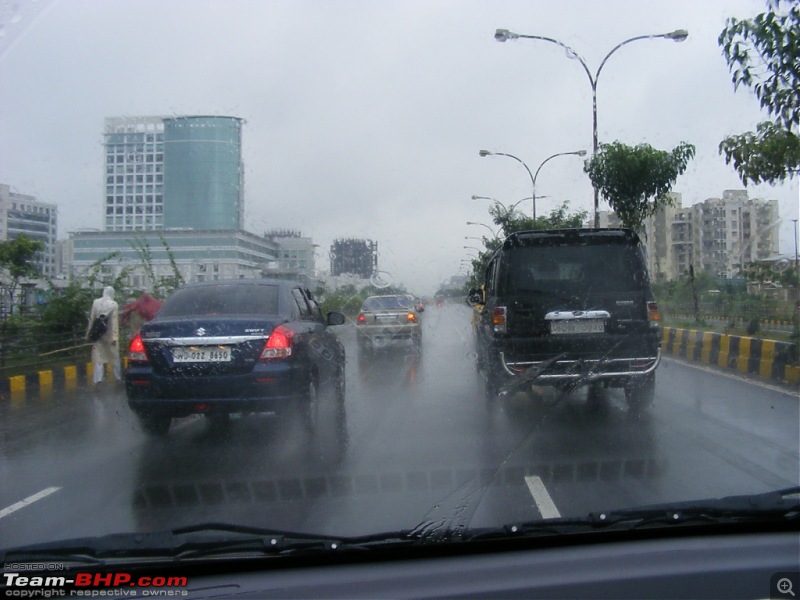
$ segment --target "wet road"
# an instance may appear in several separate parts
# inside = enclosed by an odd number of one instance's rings
[[[475,369],[468,307],[448,306],[425,311],[422,356],[394,348],[364,362],[357,359],[352,328],[340,331],[348,353],[346,419],[338,421],[328,396],[319,432],[311,436],[298,421],[266,415],[235,419],[219,428],[199,416],[175,421],[168,437],[161,439],[144,435],[129,410],[121,386],[111,386],[0,402],[0,547],[65,538],[128,531],[152,531],[205,522],[229,522],[300,531],[347,535],[419,527],[427,531],[493,525],[653,503],[760,492],[800,483],[800,411],[797,393],[668,360],[659,367],[655,406],[641,419],[628,413],[621,391],[612,390],[595,402],[588,402],[583,391],[561,399],[547,390],[506,400],[500,408],[488,410]]]

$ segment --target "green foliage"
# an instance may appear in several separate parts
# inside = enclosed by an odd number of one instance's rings
[[[34,261],[37,253],[43,251],[44,245],[41,241],[31,239],[22,234],[15,239],[0,242],[0,286],[7,294],[13,311],[15,295],[22,278],[32,278],[38,276],[38,268]]]
[[[732,162],[743,183],[779,182],[792,177],[800,171],[800,139],[797,134],[800,118],[800,3],[775,0],[768,3],[768,9],[752,19],[739,20],[731,17],[717,39],[732,74],[732,80],[736,90],[741,85],[751,88],[773,121],[760,123],[756,131],[728,137],[720,143],[719,150],[725,157],[728,164]]]
[[[601,144],[600,151],[585,163],[584,169],[589,176],[594,187],[598,189],[620,219],[624,226],[636,231],[640,230],[644,220],[655,212],[663,205],[671,202],[668,195],[678,176],[685,171],[689,161],[694,157],[695,149],[693,145],[683,142],[670,152],[655,149],[647,144],[629,146],[617,141],[610,144]]]
[[[744,268],[744,277],[749,281],[760,284],[774,284],[781,287],[796,287],[798,284],[798,275],[792,260],[781,269],[778,265],[771,265],[764,263],[751,263]]]
[[[157,277],[154,269],[151,249],[146,239],[142,237],[130,241],[131,246],[137,254],[140,260],[141,265],[147,278],[151,283],[151,289],[146,291],[156,298],[162,300],[168,296],[185,283],[184,279],[179,270],[173,254],[166,240],[162,235],[160,239],[169,259],[173,275]]]
[[[52,332],[69,332],[78,330],[87,325],[88,313],[96,294],[92,288],[82,286],[78,281],[72,280],[66,288],[58,291],[54,289],[52,299],[41,309],[40,316],[42,325]]]
[[[513,210],[505,211],[499,204],[495,203],[490,207],[489,212],[495,224],[500,226],[504,237],[519,231],[577,228],[582,226],[588,217],[588,211],[581,211],[569,214],[569,202],[565,201],[558,207],[554,209],[547,215],[537,217],[535,221],[530,217],[525,216]]]
[[[750,182],[757,184],[764,182],[781,182],[793,176],[800,166],[800,137],[772,122],[762,122],[757,125],[757,131],[729,136],[722,141],[719,147],[720,153],[724,153],[728,164],[732,163],[744,185]]]

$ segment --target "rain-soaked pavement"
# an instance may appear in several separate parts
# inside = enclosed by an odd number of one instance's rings
[[[396,347],[363,362],[357,357],[352,328],[344,325],[340,332],[348,354],[346,416],[338,420],[327,395],[319,430],[312,436],[295,420],[265,415],[237,418],[221,428],[198,416],[175,421],[166,439],[144,435],[127,406],[122,387],[115,385],[0,400],[0,547],[72,537],[131,531],[153,531],[206,522],[229,523],[343,535],[413,528],[429,532],[505,524],[544,517],[584,515],[593,511],[680,500],[759,492],[798,484],[800,424],[798,395],[665,359],[659,367],[655,406],[644,418],[628,414],[621,391],[613,390],[589,403],[583,391],[561,399],[546,389],[487,407],[475,368],[468,307],[460,306],[431,307],[423,314],[423,348],[419,356]]]

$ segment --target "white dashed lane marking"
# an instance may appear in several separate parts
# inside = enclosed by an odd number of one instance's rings
[[[60,490],[60,487],[50,487],[42,490],[24,499],[1,510],[0,511],[0,518],[5,517],[27,506],[52,494]]]
[[[540,477],[536,476],[526,476],[525,481],[532,496],[537,508],[540,512],[543,519],[558,518],[561,516],[553,501],[545,487]]]

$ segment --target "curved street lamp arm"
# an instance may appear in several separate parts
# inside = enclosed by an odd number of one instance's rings
[[[534,199],[533,216],[534,222],[536,218],[535,213],[535,182],[534,177],[526,163],[519,158],[513,155],[505,153],[499,152],[494,152],[492,154],[510,157],[511,158],[517,161],[524,166],[531,180],[532,187],[534,191],[533,192]]]
[[[564,43],[556,39],[544,36],[520,34],[517,37],[521,38],[539,40],[555,44],[565,49],[569,58],[573,58],[579,61],[585,72],[590,82],[593,91],[596,87],[596,77],[593,77],[591,72],[584,58],[571,47]]]
[[[518,205],[525,201],[534,199],[533,196],[529,196],[531,197],[526,197],[522,199],[511,205],[510,210],[514,210]],[[538,196],[541,197],[543,196]]]
[[[647,39],[653,39],[666,37],[667,34],[652,34],[650,35],[642,35],[633,37],[623,41],[618,44],[608,52],[601,62],[594,76],[595,85],[599,78],[600,73],[609,58],[618,50],[625,45],[635,41]]]

